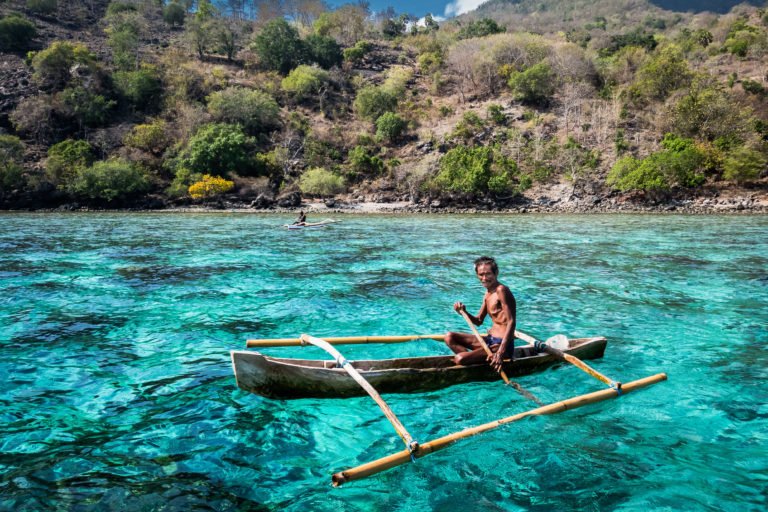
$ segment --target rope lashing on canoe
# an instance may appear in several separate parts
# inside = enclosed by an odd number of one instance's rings
[[[622,396],[622,383],[620,382],[615,381],[611,381],[610,386],[612,388],[616,391],[618,396]]]

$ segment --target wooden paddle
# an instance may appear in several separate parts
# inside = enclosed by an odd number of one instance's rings
[[[431,334],[417,335],[419,334],[396,336],[362,336],[334,337],[322,338],[328,343],[333,345],[344,344],[390,343],[399,343],[426,339],[444,341],[444,333],[440,334]],[[276,338],[274,339],[251,339],[246,342],[246,347],[266,347],[289,346],[298,346],[307,344],[300,338]]]
[[[493,354],[487,345],[483,337],[479,333],[471,320],[465,310],[461,310],[460,313],[464,318],[478,341],[486,352],[487,356],[492,357]],[[499,372],[506,385],[511,385],[520,393],[527,398],[533,401],[539,405],[543,405],[543,403],[517,383],[513,381],[510,381],[506,374],[502,369]]]
[[[620,391],[622,386],[621,382],[615,381],[602,374],[585,363],[576,357],[549,345],[545,342],[541,342],[535,338],[529,335],[519,331],[515,331],[515,336],[534,345],[538,349],[544,352],[552,355],[562,360],[572,364],[593,377],[603,382],[609,386]]]

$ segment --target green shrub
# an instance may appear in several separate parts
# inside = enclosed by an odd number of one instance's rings
[[[307,47],[299,37],[297,30],[293,27],[283,18],[277,18],[268,22],[255,37],[252,45],[253,49],[258,56],[261,64],[265,69],[278,71],[284,75],[301,63],[305,62],[307,57]]]
[[[162,83],[158,70],[155,66],[148,64],[142,64],[140,69],[133,71],[119,71],[114,73],[114,82],[115,88],[120,95],[132,109],[138,111],[151,112],[159,108],[163,90]]]
[[[24,178],[22,165],[24,153],[24,145],[18,137],[0,134],[0,198],[7,193],[20,188],[24,186]]]
[[[418,67],[422,74],[428,75],[433,73],[441,67],[443,63],[443,56],[438,52],[428,52],[420,54],[417,60]]]
[[[693,77],[687,61],[678,47],[670,45],[653,56],[638,69],[635,82],[632,86],[631,95],[636,98],[645,98],[655,100],[665,100],[674,90],[689,86]]]
[[[48,157],[45,163],[45,171],[47,176],[51,183],[63,189],[67,188],[79,169],[89,166],[93,163],[94,157],[90,143],[84,140],[76,140],[68,139],[53,145],[49,148],[47,153]]]
[[[744,138],[746,133],[750,131],[750,116],[748,111],[742,108],[727,91],[723,90],[722,86],[716,82],[696,79],[671,107],[671,121],[672,131],[681,136],[699,138],[712,141],[723,136]]]
[[[27,0],[26,5],[28,9],[33,12],[41,14],[50,14],[55,13],[58,7],[57,0]]]
[[[346,189],[344,178],[324,169],[319,167],[307,170],[299,179],[299,187],[302,193],[310,195],[321,196],[331,196],[336,194],[343,193]]]
[[[506,28],[498,25],[494,20],[487,18],[483,18],[476,21],[471,21],[458,32],[457,39],[463,39],[483,37],[493,34],[502,33],[506,31]]]
[[[343,157],[341,151],[331,142],[319,139],[311,135],[305,139],[304,146],[304,156],[309,166],[321,166],[332,165],[342,161]]]
[[[254,170],[254,163],[251,157],[255,144],[255,140],[245,134],[239,125],[219,123],[205,125],[200,128],[190,140],[187,146],[182,152],[179,164],[194,173],[228,176],[235,174],[250,175]]]
[[[81,86],[65,88],[59,95],[69,114],[82,126],[96,127],[104,125],[108,119],[112,110],[116,104],[115,101],[107,99],[103,95],[97,94]]]
[[[366,86],[359,90],[354,102],[354,109],[361,118],[369,120],[373,122],[386,112],[390,112],[396,109],[398,101],[397,96],[386,90],[380,87],[372,86]]]
[[[397,140],[402,134],[406,128],[407,122],[398,115],[391,112],[386,112],[376,120],[376,139],[379,141],[391,142]]]
[[[105,14],[109,17],[114,17],[120,13],[131,12],[136,12],[137,9],[135,4],[125,2],[113,1],[109,3]]]
[[[288,74],[281,82],[281,88],[299,101],[311,95],[317,94],[324,84],[328,82],[329,78],[328,72],[322,69],[316,67],[305,65],[299,65]]]
[[[211,94],[208,98],[208,110],[216,121],[225,123],[241,125],[245,131],[251,134],[265,133],[279,127],[279,119],[280,109],[273,97],[263,91],[246,89],[241,87],[230,87],[221,91]]]
[[[305,42],[310,60],[325,69],[329,69],[335,66],[341,65],[343,58],[342,50],[336,40],[331,37],[313,34],[306,38]]]
[[[483,132],[485,124],[475,111],[466,111],[461,120],[457,123],[453,131],[450,135],[451,138],[456,138],[468,141]]]
[[[548,64],[544,63],[538,63],[522,71],[516,71],[511,73],[508,83],[514,94],[516,99],[524,103],[535,105],[544,105],[548,104],[550,97],[554,94],[556,87],[555,81],[556,77]]]
[[[28,49],[31,42],[37,33],[34,23],[33,23],[25,17],[19,14],[14,13],[6,17],[0,19],[0,51],[20,51]]]
[[[67,190],[74,195],[93,200],[111,202],[129,198],[147,190],[149,185],[146,175],[138,168],[123,160],[109,160],[97,162],[89,167],[78,168],[74,177],[68,185]]]
[[[377,175],[384,169],[384,163],[378,156],[372,155],[369,149],[363,146],[357,146],[349,152],[348,158],[351,170],[354,174],[368,174]]]
[[[391,94],[397,98],[402,96],[406,92],[407,83],[413,78],[413,71],[409,68],[402,66],[394,66],[387,71],[386,78],[381,87],[382,90]]]
[[[176,170],[174,178],[166,192],[170,197],[176,198],[180,198],[188,195],[190,186],[194,183],[202,180],[202,174],[193,172],[189,169],[185,167],[181,167]]]
[[[126,146],[159,156],[167,149],[171,142],[170,136],[167,134],[168,128],[166,122],[162,120],[158,120],[148,124],[140,124],[133,127],[129,133],[125,136],[123,141]]]
[[[96,57],[83,45],[59,41],[55,41],[47,48],[39,52],[32,54],[31,63],[33,70],[32,78],[41,88],[52,90],[60,90],[64,88],[71,78],[71,70],[76,64],[85,65],[92,69],[95,67]]]
[[[727,155],[723,163],[723,177],[729,180],[733,180],[741,183],[752,180],[757,179],[766,168],[768,161],[765,155],[759,151],[746,147],[741,147],[736,149]]]
[[[630,157],[625,157],[617,161],[609,173],[606,181],[610,185],[620,190],[666,191],[673,187],[678,186],[687,188],[697,186],[703,183],[705,179],[702,169],[705,163],[705,156],[695,145],[691,139],[686,139],[667,134],[662,143],[663,150],[656,152],[641,160]]]
[[[629,33],[611,36],[610,43],[606,48],[602,48],[599,53],[601,57],[607,57],[615,54],[625,47],[636,47],[643,48],[649,52],[654,50],[658,44],[653,34],[644,32],[646,31],[639,27]]]
[[[515,162],[504,157],[495,147],[473,147],[459,146],[447,152],[440,162],[440,169],[433,181],[436,186],[446,191],[472,196],[485,195],[489,193],[498,195],[514,192],[514,177],[518,171]]]
[[[765,88],[760,82],[752,80],[747,79],[743,79],[741,82],[743,89],[747,92],[751,94],[758,95],[763,95],[767,92]]]
[[[343,60],[349,62],[354,63],[359,61],[373,49],[373,45],[367,41],[357,41],[353,47],[347,48],[343,50]]]
[[[503,110],[502,106],[497,104],[493,104],[488,106],[487,110],[488,118],[492,120],[496,125],[502,125],[506,124],[506,117]]]
[[[107,44],[112,49],[112,59],[116,68],[122,70],[130,70],[135,69],[138,61],[138,53],[140,40],[138,24],[134,23],[123,23],[118,27],[114,26],[110,26],[105,30],[108,35]]]
[[[185,8],[180,3],[173,1],[165,6],[163,10],[163,19],[169,26],[182,26],[185,20],[186,12]]]

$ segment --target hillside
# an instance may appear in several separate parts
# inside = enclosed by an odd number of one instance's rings
[[[150,0],[105,1],[8,0],[0,4],[0,208],[158,208],[199,204],[260,208],[294,207],[312,198],[340,208],[371,201],[411,205],[410,209],[559,209],[573,211],[658,208],[703,211],[768,209],[768,113],[765,66],[768,49],[768,15],[759,7],[728,2],[689,2],[629,0],[493,1],[456,20],[409,28],[397,14],[373,17],[356,3],[328,11],[318,2],[297,2],[291,12],[249,8],[255,19],[221,11],[202,1],[194,13],[175,3],[162,7]]]

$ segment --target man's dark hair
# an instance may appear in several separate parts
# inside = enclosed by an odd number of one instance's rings
[[[474,265],[475,271],[477,274],[477,270],[480,265],[487,264],[491,265],[491,269],[496,276],[499,272],[497,263],[493,258],[486,256],[482,256],[475,260]]]

